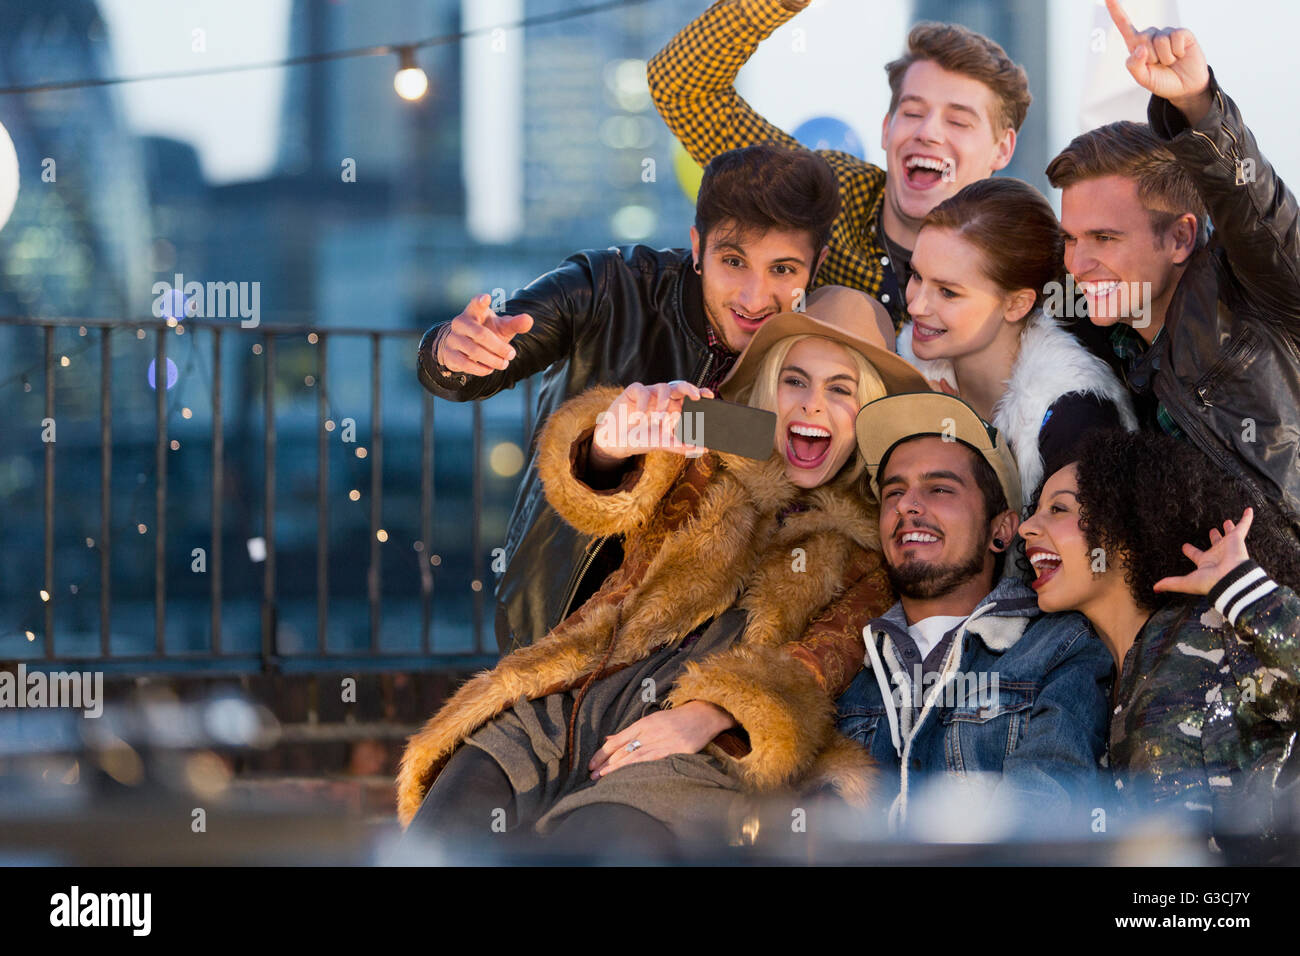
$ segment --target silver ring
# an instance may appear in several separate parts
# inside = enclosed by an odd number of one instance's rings
[[[641,740],[634,740],[624,747],[629,753],[633,752],[642,746]]]

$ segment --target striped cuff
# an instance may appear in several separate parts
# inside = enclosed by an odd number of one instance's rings
[[[1257,563],[1248,559],[1240,564],[1221,579],[1207,595],[1214,607],[1235,627],[1238,616],[1246,607],[1275,590],[1278,586]]]

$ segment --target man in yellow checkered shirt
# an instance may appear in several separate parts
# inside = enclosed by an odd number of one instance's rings
[[[842,151],[819,150],[833,168],[841,191],[842,209],[833,227],[829,254],[817,273],[814,285],[837,284],[858,288],[879,299],[891,313],[897,331],[906,318],[905,295],[915,237],[927,212],[969,183],[985,178],[1009,164],[1031,99],[1025,72],[994,41],[955,24],[920,23],[911,30],[905,55],[886,66],[892,93],[890,109],[882,124],[881,144],[889,172]],[[801,148],[794,138],[763,118],[734,89],[736,75],[764,38],[807,6],[809,0],[719,0],[671,40],[648,64],[647,78],[658,112],[692,157],[703,166],[721,151],[763,142]]]

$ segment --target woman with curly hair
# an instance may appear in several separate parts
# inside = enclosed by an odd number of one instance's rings
[[[1096,432],[1077,445],[1075,461],[1052,474],[1045,483],[1033,514],[1020,528],[1042,611],[1077,611],[1088,617],[1118,666],[1108,752],[1121,805],[1132,809],[1161,808],[1186,812],[1211,825],[1219,840],[1235,832],[1267,835],[1281,828],[1279,790],[1293,777],[1300,760],[1292,758],[1300,712],[1300,555],[1258,535],[1251,541],[1258,564],[1247,552],[1246,539],[1252,523],[1284,520],[1273,505],[1256,503],[1247,488],[1219,471],[1193,447],[1162,435]]]

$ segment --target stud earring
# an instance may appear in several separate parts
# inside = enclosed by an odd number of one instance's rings
[[[993,540],[993,543],[996,549],[1001,550],[1005,547],[1005,542],[1000,538],[995,537]]]

